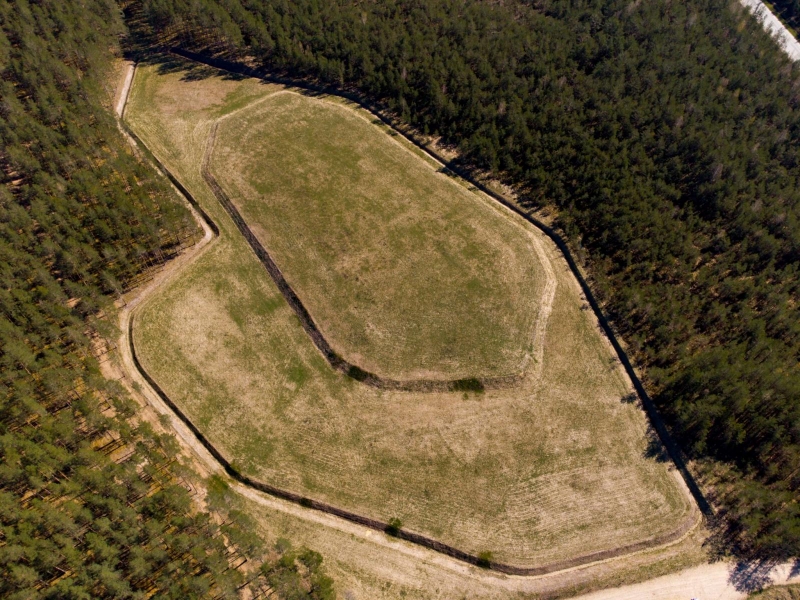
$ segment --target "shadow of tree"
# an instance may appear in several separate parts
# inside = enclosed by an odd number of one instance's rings
[[[790,578],[796,577],[800,575],[800,558],[796,558],[793,562],[792,566],[790,570],[790,575],[789,573]]]
[[[326,91],[299,87],[293,91],[297,93],[304,96],[313,98],[325,96],[327,93]]]
[[[128,57],[141,66],[156,66],[160,75],[180,73],[182,81],[200,81],[213,77],[217,77],[224,80],[237,81],[248,79],[248,75],[221,70],[211,66],[187,60],[173,54],[165,52],[130,52]]]
[[[654,460],[659,463],[665,463],[672,462],[666,448],[655,430],[652,426],[648,425],[646,433],[647,442],[647,446],[643,454],[645,458]]]
[[[771,582],[771,572],[777,563],[771,560],[752,560],[754,561],[741,560],[734,564],[729,575],[728,581],[737,591],[741,592],[750,593],[760,591]]]
[[[662,463],[672,462],[668,452],[658,433],[649,421],[645,435],[647,443],[643,456],[648,459],[653,459],[657,462]],[[641,401],[639,396],[634,391],[621,397],[619,401],[623,404],[634,404],[641,407]]]

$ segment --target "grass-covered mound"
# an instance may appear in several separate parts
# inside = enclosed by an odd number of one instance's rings
[[[367,371],[400,379],[423,378],[449,379],[518,374],[527,366],[540,293],[541,276],[528,231],[502,211],[441,172],[353,110],[333,102],[281,92],[219,123],[210,169],[283,272],[334,349]]]
[[[534,251],[544,279],[551,282],[551,313],[534,342],[530,369],[518,388],[478,392],[469,388],[446,394],[380,392],[331,369],[298,323],[297,318],[201,177],[202,154],[213,123],[249,95],[254,101],[280,89],[251,80],[233,81],[196,68],[160,74],[157,66],[138,69],[127,114],[132,127],[185,184],[220,227],[220,236],[191,266],[141,310],[133,329],[137,350],[146,369],[224,455],[244,473],[271,484],[381,520],[399,519],[405,528],[429,535],[476,554],[491,550],[495,559],[522,565],[537,565],[636,542],[674,530],[686,517],[689,505],[667,465],[649,457],[645,418],[638,406],[621,401],[631,390],[590,312],[584,310],[577,285],[554,247],[532,228]]]

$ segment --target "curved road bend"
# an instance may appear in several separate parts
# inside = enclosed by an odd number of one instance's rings
[[[741,4],[750,10],[756,19],[760,21],[762,26],[776,41],[784,52],[794,61],[800,60],[800,44],[793,34],[762,0],[740,0]]]

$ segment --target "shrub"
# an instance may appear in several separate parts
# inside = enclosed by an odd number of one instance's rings
[[[348,370],[347,373],[348,376],[358,381],[363,381],[368,378],[370,374],[362,369],[354,365],[351,365]]]
[[[402,528],[402,521],[397,518],[390,518],[384,530],[387,534],[394,537],[398,536],[399,533]]]
[[[483,383],[478,378],[466,378],[455,381],[452,386],[453,391],[457,391],[481,393],[485,390]]]

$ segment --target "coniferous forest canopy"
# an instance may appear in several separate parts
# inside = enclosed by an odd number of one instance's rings
[[[119,8],[112,0],[0,0],[0,379],[0,595],[4,598],[160,598],[237,597],[246,579],[281,598],[332,598],[331,581],[321,572],[319,555],[281,543],[278,550],[266,551],[246,516],[229,509],[229,494],[223,481],[213,481],[206,502],[212,513],[199,511],[191,481],[197,477],[176,462],[177,442],[135,418],[136,407],[119,384],[102,378],[94,351],[99,340],[115,338],[108,312],[115,297],[136,285],[145,272],[197,239],[200,230],[163,180],[148,165],[135,158],[115,124],[104,85],[124,27]],[[236,568],[245,558],[264,558],[263,566],[247,574]]]
[[[800,309],[800,109],[800,71],[736,1],[551,0],[488,2],[473,0],[404,0],[345,2],[326,0],[146,0],[127,7],[128,17],[145,18],[166,43],[256,57],[271,68],[354,88],[392,108],[403,120],[458,147],[463,164],[493,173],[518,188],[526,206],[557,208],[560,226],[591,274],[593,286],[644,375],[646,384],[688,456],[702,460],[707,492],[727,516],[729,542],[740,549],[778,556],[800,554]]]

